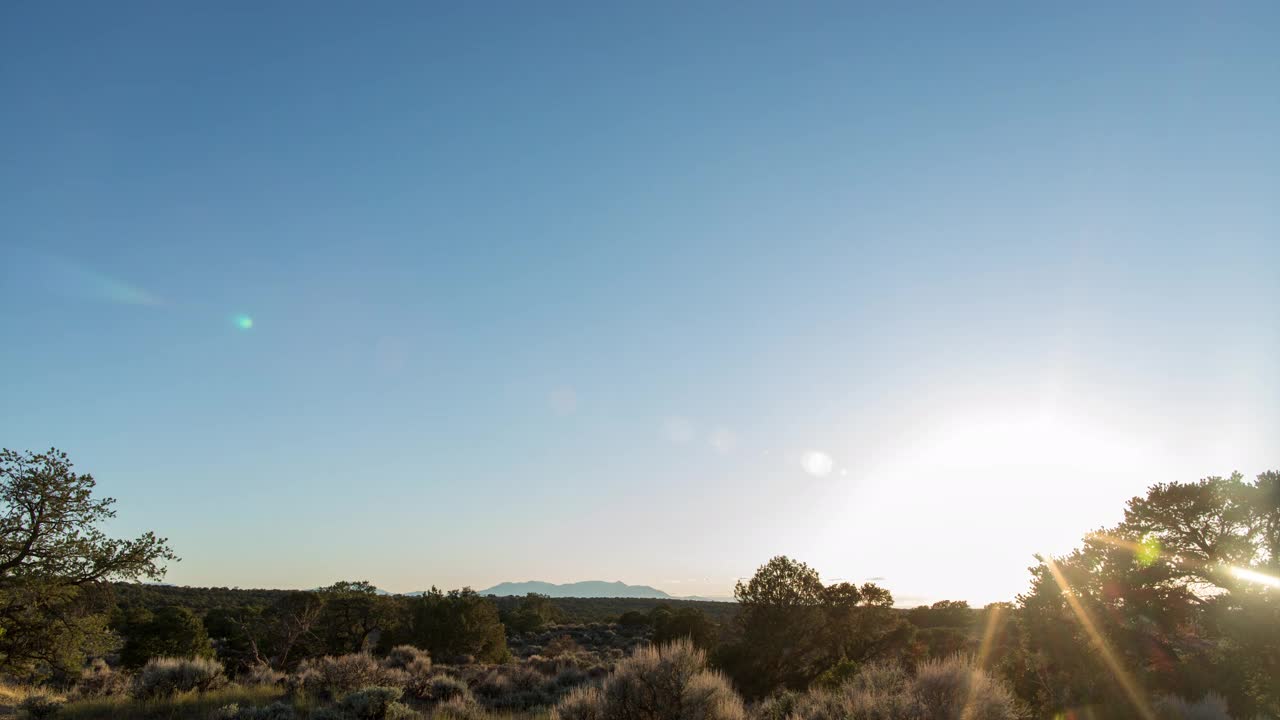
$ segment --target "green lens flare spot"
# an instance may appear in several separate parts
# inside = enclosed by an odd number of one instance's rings
[[[1161,549],[1159,542],[1154,536],[1145,536],[1139,545],[1136,552],[1136,559],[1139,565],[1143,567],[1147,567],[1153,564],[1160,557]]]
[[[248,330],[253,328],[254,324],[252,317],[245,315],[238,315],[235,320],[237,327],[243,330]]]

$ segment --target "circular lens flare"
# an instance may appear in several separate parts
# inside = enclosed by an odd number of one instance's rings
[[[804,470],[809,474],[815,477],[825,477],[832,471],[834,464],[832,457],[826,453],[814,450],[804,453],[801,459],[801,464]]]
[[[238,315],[235,320],[237,327],[243,330],[248,330],[253,328],[254,324],[252,317],[245,315]]]

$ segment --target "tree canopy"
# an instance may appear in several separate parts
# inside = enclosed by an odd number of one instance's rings
[[[15,674],[52,673],[76,671],[87,654],[101,652],[112,643],[102,612],[109,604],[108,580],[161,579],[165,562],[177,559],[165,540],[148,531],[135,539],[108,538],[99,525],[115,516],[114,499],[94,497],[95,482],[91,474],[77,474],[66,454],[55,449],[40,453],[6,450],[0,450],[0,670]]]

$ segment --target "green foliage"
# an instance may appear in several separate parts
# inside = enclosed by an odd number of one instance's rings
[[[534,632],[542,629],[548,625],[558,621],[562,616],[549,597],[535,593],[531,593],[520,599],[517,605],[508,611],[500,608],[500,618],[509,631],[520,633]]]
[[[847,658],[843,658],[817,676],[811,685],[816,688],[833,689],[840,687],[856,675],[863,665]]]
[[[643,627],[650,624],[650,617],[644,613],[636,610],[630,610],[621,614],[618,618],[618,624],[624,627],[633,628]]]
[[[654,631],[652,641],[659,644],[668,643],[683,638],[689,639],[695,646],[705,650],[712,648],[718,640],[718,627],[702,612],[698,608],[682,607],[673,611],[655,612],[653,616]]]
[[[158,609],[154,614],[144,610],[130,615],[117,629],[127,638],[120,655],[121,661],[126,667],[135,668],[141,667],[154,657],[212,657],[214,653],[209,637],[200,618],[187,608],[170,606]]]
[[[805,564],[780,555],[762,565],[748,582],[738,582],[734,593],[740,605],[738,624],[741,635],[739,642],[721,650],[719,659],[749,696],[760,696],[780,687],[803,689],[824,666],[826,653],[819,639],[825,632],[822,605],[825,589],[817,572]]]
[[[391,631],[396,618],[395,599],[378,595],[375,587],[366,581],[346,582],[339,582],[320,591],[323,601],[323,608],[317,629],[324,642],[326,651],[335,654],[364,652],[372,649],[371,638],[374,634]]]
[[[111,580],[162,577],[164,561],[176,559],[164,540],[148,532],[132,540],[108,538],[99,526],[114,516],[113,499],[94,498],[95,482],[91,475],[75,473],[65,453],[52,449],[45,453],[19,452],[0,449],[0,671],[16,676],[57,675],[67,679],[77,672],[88,656],[104,653],[112,643],[103,614],[109,606],[109,591],[104,584]]]
[[[746,583],[739,582],[734,590],[741,607],[738,617],[739,640],[719,648],[718,659],[748,696],[760,697],[778,688],[805,689],[817,675],[842,659],[863,662],[900,651],[910,640],[912,629],[892,607],[893,599],[888,591],[870,582],[859,587],[845,582],[824,587],[816,570],[781,555],[770,560]]]
[[[1238,474],[1195,482],[1153,485],[1146,496],[1131,499],[1120,525],[1087,536],[1082,547],[1064,558],[1044,558],[1032,571],[1032,590],[1020,597],[1019,630],[1023,638],[1019,664],[1010,666],[1016,687],[1040,713],[1083,707],[1112,708],[1117,718],[1141,711],[1104,659],[1110,657],[1126,672],[1139,697],[1168,693],[1196,697],[1211,691],[1223,693],[1234,715],[1280,714],[1280,597],[1264,586],[1245,580],[1234,568],[1274,576],[1280,574],[1276,528],[1280,526],[1277,473],[1265,473],[1249,484]]]
[[[444,593],[434,587],[427,594],[409,600],[410,625],[406,633],[411,645],[428,649],[433,657],[454,661],[502,662],[508,658],[505,628],[501,623],[496,604],[468,589],[456,590]]]

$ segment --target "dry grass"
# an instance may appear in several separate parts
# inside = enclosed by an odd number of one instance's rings
[[[0,717],[16,717],[18,713],[18,706],[24,701],[33,696],[42,696],[63,699],[64,696],[41,689],[25,685],[11,684],[0,681]]]
[[[59,720],[108,720],[122,718],[133,720],[206,720],[217,709],[230,704],[249,705],[266,705],[285,698],[283,689],[267,686],[246,687],[236,685],[204,693],[192,692],[180,693],[165,697],[141,700],[120,696],[67,703],[58,716]]]

